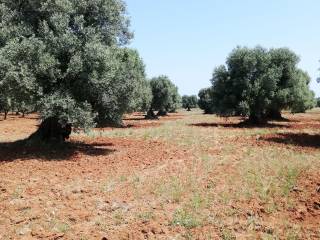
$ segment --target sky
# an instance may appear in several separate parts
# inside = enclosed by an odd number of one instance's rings
[[[149,78],[163,74],[168,76],[179,88],[180,94],[197,94],[200,89],[209,86],[212,73],[215,67],[225,63],[226,58],[233,48],[240,46],[254,47],[258,45],[268,48],[277,47],[288,47],[300,56],[299,67],[308,72],[312,80],[310,86],[320,98],[320,84],[316,80],[320,73],[320,25],[320,0],[314,0],[126,0],[128,13],[131,18],[131,29],[136,33],[130,47],[136,48],[145,62],[147,75]]]

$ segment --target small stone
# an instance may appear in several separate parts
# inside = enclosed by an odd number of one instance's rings
[[[302,192],[302,189],[301,189],[296,186],[294,187],[293,187],[292,191],[297,192]]]

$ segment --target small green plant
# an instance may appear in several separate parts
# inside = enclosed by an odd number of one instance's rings
[[[171,177],[169,181],[170,182],[163,182],[159,184],[156,185],[155,193],[163,197],[168,201],[172,202],[177,203],[181,202],[181,200],[186,191],[185,187],[182,181],[182,180],[177,177]]]
[[[224,240],[235,240],[236,238],[236,237],[232,231],[228,229],[222,229],[221,232],[221,238]]]
[[[193,228],[201,225],[202,220],[199,220],[195,214],[185,209],[179,209],[175,211],[172,222],[172,225],[178,226],[182,226],[186,228]]]
[[[283,182],[281,186],[281,189],[282,195],[287,196],[296,184],[297,180],[298,177],[300,172],[298,168],[294,166],[289,166],[285,168],[284,168],[281,174],[283,175]]]
[[[146,212],[145,212],[138,214],[138,218],[144,222],[147,222],[153,219],[154,217],[154,216],[153,212],[149,211],[148,211]]]
[[[54,230],[60,233],[66,233],[70,228],[70,227],[67,223],[61,222],[56,222],[54,228]]]
[[[122,175],[121,177],[120,175],[120,182],[124,182],[127,181],[127,176]]]
[[[116,225],[121,225],[124,221],[124,217],[122,212],[120,211],[116,211],[112,216],[113,220],[114,220]]]
[[[207,207],[209,203],[210,199],[210,197],[206,195],[203,194],[205,193],[195,193],[190,200],[190,206],[195,210],[199,210],[199,209]]]

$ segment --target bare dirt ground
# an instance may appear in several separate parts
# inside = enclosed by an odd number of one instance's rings
[[[178,239],[320,239],[320,110],[314,110],[304,114],[293,115],[285,113],[287,121],[273,122],[260,127],[239,125],[240,118],[223,119],[196,111],[173,114],[154,121],[144,120],[142,114],[136,113],[124,117],[124,128],[111,128],[95,129],[88,133],[75,133],[64,147],[30,146],[16,142],[29,136],[37,127],[37,115],[29,115],[25,118],[10,115],[8,120],[0,122],[0,239]]]

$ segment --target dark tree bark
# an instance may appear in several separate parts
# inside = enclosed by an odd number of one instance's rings
[[[58,118],[54,117],[50,117],[50,118],[45,119],[40,125],[37,131],[30,136],[28,140],[37,140],[47,142],[64,142],[67,138],[68,140],[71,133],[72,129],[72,128],[71,124],[67,124],[63,125],[59,122]]]
[[[281,120],[284,118],[281,116],[281,112],[277,110],[272,110],[268,111],[268,112],[266,116],[267,119],[274,120]]]
[[[251,114],[249,117],[249,118],[247,122],[250,124],[259,125],[259,124],[263,124],[267,123],[267,119],[260,115],[255,114]]]
[[[167,116],[167,112],[164,110],[159,110],[157,114],[157,116]]]
[[[8,119],[7,118],[8,112],[6,109],[4,112],[4,120]]]
[[[187,111],[191,111],[191,109],[188,105],[187,110]]]
[[[150,120],[158,119],[158,117],[157,117],[152,109],[149,109],[145,117],[147,119],[152,119]]]

